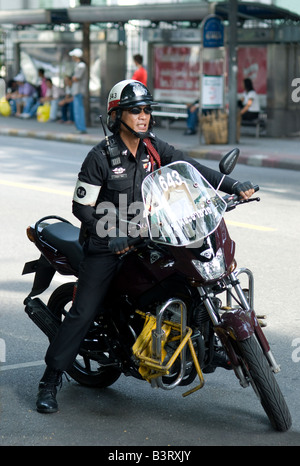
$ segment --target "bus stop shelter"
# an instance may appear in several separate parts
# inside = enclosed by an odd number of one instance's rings
[[[256,2],[239,2],[235,0],[224,2],[209,3],[205,2],[189,3],[155,4],[155,9],[152,4],[120,6],[84,6],[66,9],[10,10],[0,12],[0,24],[12,24],[19,28],[29,28],[35,25],[45,25],[52,26],[72,23],[87,24],[105,24],[110,23],[114,29],[120,28],[132,20],[148,21],[150,28],[162,29],[165,22],[179,29],[186,27],[186,22],[190,23],[191,27],[197,28],[203,19],[210,14],[215,14],[222,18],[226,27],[225,45],[228,49],[229,97],[229,126],[231,117],[235,121],[237,86],[236,82],[237,64],[237,47],[243,43],[259,43],[266,44],[268,48],[268,81],[266,107],[268,118],[268,136],[283,136],[299,131],[299,103],[292,100],[293,90],[291,86],[293,78],[300,77],[299,60],[298,62],[300,37],[299,24],[300,16],[287,10],[270,5],[263,4]],[[110,85],[115,79],[116,69],[112,66],[107,68],[106,79],[102,92],[107,93]]]

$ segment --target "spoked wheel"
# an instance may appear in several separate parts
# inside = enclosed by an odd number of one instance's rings
[[[246,376],[249,380],[255,391],[271,423],[275,430],[283,432],[287,431],[292,426],[292,421],[290,413],[281,391],[275,379],[274,375],[262,350],[254,335],[249,338],[239,343],[240,353]]]
[[[111,385],[120,377],[121,373],[117,368],[109,366],[100,366],[98,362],[93,360],[86,356],[82,357],[78,356],[73,364],[72,368],[67,371],[72,378],[79,383],[86,386],[104,388]],[[73,294],[75,283],[65,283],[57,288],[50,297],[48,303],[48,307],[53,313],[56,316],[62,321],[71,307],[72,304]]]

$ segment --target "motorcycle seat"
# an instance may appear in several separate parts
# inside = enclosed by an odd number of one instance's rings
[[[42,233],[42,234],[45,241],[67,257],[72,267],[77,271],[79,264],[83,257],[83,250],[81,245],[79,242],[79,237],[80,229],[69,223],[64,222],[60,222],[45,226]]]

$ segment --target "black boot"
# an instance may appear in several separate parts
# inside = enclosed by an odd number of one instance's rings
[[[58,411],[58,405],[56,400],[57,386],[61,384],[62,375],[62,371],[53,370],[47,367],[43,376],[39,384],[39,388],[36,405],[37,407],[37,411],[41,413],[54,413]]]

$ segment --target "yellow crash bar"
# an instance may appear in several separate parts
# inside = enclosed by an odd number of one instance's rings
[[[200,381],[199,385],[183,394],[184,397],[202,388],[205,382],[193,344],[191,339],[192,329],[186,326],[186,334],[182,339],[179,345],[166,365],[163,365],[163,360],[167,352],[162,347],[161,361],[150,357],[146,355],[149,351],[149,346],[151,345],[152,331],[156,323],[156,318],[150,315],[146,315],[138,310],[137,312],[143,315],[146,319],[144,327],[141,333],[138,337],[132,349],[134,354],[140,361],[141,368],[141,373],[146,380],[150,381],[155,378],[168,374],[172,366],[182,351],[185,345],[188,344],[193,361]],[[164,346],[170,334],[171,329],[178,331],[180,335],[170,338],[169,341],[173,341],[181,337],[181,325],[180,324],[168,321],[164,321],[163,329],[165,333],[165,337]],[[153,373],[148,373],[149,370],[154,371]]]

